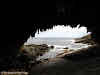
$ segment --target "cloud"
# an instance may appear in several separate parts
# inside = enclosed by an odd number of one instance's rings
[[[79,23],[77,26],[78,27],[73,27],[73,29],[70,25],[66,26],[62,25],[61,27],[61,25],[55,26],[53,28],[43,32],[39,32],[39,35],[38,32],[36,32],[35,37],[38,38],[38,37],[41,38],[79,38],[85,36],[89,34],[91,34],[91,32],[87,32],[87,27],[82,26],[81,28]]]

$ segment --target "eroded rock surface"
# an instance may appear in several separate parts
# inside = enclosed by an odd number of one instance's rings
[[[90,33],[89,35],[87,35],[83,37],[75,39],[75,43],[81,43],[85,44],[94,45],[95,43],[95,42],[92,38]]]
[[[49,50],[49,49],[48,45],[44,44],[40,45],[30,44],[32,45],[23,45],[21,49],[22,52],[26,51],[27,53],[28,54],[32,56],[38,56],[43,54]]]

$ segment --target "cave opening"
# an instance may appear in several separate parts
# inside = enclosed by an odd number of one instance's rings
[[[96,44],[93,39],[95,39],[91,36],[93,36],[94,32],[92,32],[95,28],[92,30],[92,28],[88,27],[87,26],[87,25],[76,24],[74,25],[69,24],[63,25],[65,24],[46,25],[42,24],[40,25],[35,25],[33,29],[30,32],[32,33],[25,33],[27,34],[27,38],[24,34],[24,39],[28,38],[27,39],[24,43],[20,48],[19,51],[20,51],[17,55],[15,59],[14,57],[13,63],[10,64],[10,68],[16,69],[16,68],[20,69],[20,68],[26,71],[29,71],[33,67],[34,69],[34,65],[43,64],[48,61],[53,62],[50,60],[56,61],[55,58],[62,58],[60,59],[66,58],[64,59],[70,58],[74,58],[74,59],[78,58],[82,59],[82,57],[84,58],[88,56],[94,56],[99,55],[99,48],[94,47],[95,43]],[[4,68],[7,66],[3,66]],[[17,43],[18,45],[18,42]],[[5,60],[6,62],[6,59]]]
[[[38,47],[36,45],[40,46],[43,47],[41,46],[47,47],[49,48],[47,52],[47,49],[48,48],[43,48],[46,49],[46,52],[44,49],[44,52],[42,53],[39,54],[41,55],[38,55],[37,59],[38,61],[42,59],[54,58],[59,55],[61,54],[64,55],[62,54],[67,54],[80,50],[84,48],[88,48],[92,46],[93,44],[94,46],[94,41],[93,41],[91,36],[92,32],[91,32],[86,28],[88,27],[82,26],[79,24],[75,26],[77,27],[71,27],[71,26],[67,24],[65,25],[56,25],[51,28],[46,30],[47,29],[42,30],[44,29],[37,29],[37,30],[34,36],[36,37],[34,37],[30,36],[24,44],[24,47],[28,49],[29,50],[28,53],[30,48],[28,48],[31,47],[34,51],[34,47]],[[40,50],[42,50],[41,47]],[[30,46],[28,47],[25,46]],[[34,55],[34,52],[33,53]]]
[[[99,34],[100,32],[98,20],[96,22],[96,14],[98,15],[95,5],[95,1],[88,1],[82,0],[82,2],[78,0],[67,0],[65,1],[61,0],[57,0],[56,3],[57,3],[56,7],[54,1],[38,2],[30,4],[27,2],[28,3],[18,2],[22,5],[20,6],[17,2],[17,4],[10,2],[14,5],[7,3],[6,7],[5,5],[1,6],[4,7],[3,16],[2,20],[4,20],[3,23],[0,28],[1,28],[1,41],[0,51],[1,49],[0,56],[0,71],[28,71],[28,72],[32,71],[31,73],[35,75],[67,75],[65,74],[74,75],[82,75],[86,74],[87,75],[91,74],[93,75],[97,74],[99,75],[100,73],[100,45],[99,46],[99,47],[94,47],[92,46],[88,49],[83,48],[84,50],[74,53],[65,54],[69,52],[69,50],[70,46],[67,47],[66,44],[71,45],[75,48],[81,46],[77,44],[83,43],[84,43],[84,46],[82,45],[82,47],[87,46],[86,44],[88,43],[88,45],[95,45],[95,42],[98,42],[100,44],[100,35]],[[53,27],[59,25],[56,23],[60,23],[58,24],[62,25],[62,23],[72,23],[74,24],[68,24],[74,27],[77,27],[77,24],[74,23],[78,23],[84,24],[85,27],[87,27],[88,34],[92,34],[90,35],[92,36],[82,37],[81,41],[80,38],[73,40],[71,39],[67,44],[65,40],[57,41],[57,37],[56,36],[56,44],[55,43],[55,42],[49,41],[49,42],[45,39],[47,41],[43,41],[41,44],[41,40],[38,39],[41,33],[43,33],[48,30],[53,28]],[[56,55],[57,54],[53,54],[55,52],[59,52],[57,56],[58,58],[64,57],[65,61],[68,61],[65,63],[56,63],[59,64],[55,67],[56,66],[49,66],[45,65],[46,62],[44,61],[49,61],[49,59],[48,58],[41,57],[39,56],[43,56],[46,52],[50,51],[51,50],[50,56],[52,56],[51,53],[54,55]],[[71,37],[70,33],[71,34],[76,38],[77,36],[81,36],[80,37],[84,34],[86,34],[85,32],[80,34],[75,35],[74,29],[73,32],[74,34],[72,34],[69,29],[69,33],[66,34],[70,37]],[[59,38],[58,39],[59,39],[63,37],[65,33],[61,33],[61,31],[64,29],[61,30],[55,34],[55,33],[52,34],[58,36],[57,33],[61,34]],[[82,62],[79,62],[79,60],[83,58],[87,59],[90,55],[90,59]],[[36,40],[39,41],[40,44],[37,45],[35,42]],[[78,60],[78,61],[77,65],[76,62],[72,61],[72,57],[74,60]],[[27,42],[30,40],[34,40],[34,43],[33,41]],[[73,45],[73,42],[74,44],[77,39],[76,43],[78,43]],[[47,57],[49,56],[49,53],[44,55],[48,55]],[[60,45],[55,45],[57,44],[63,44],[59,46]],[[50,43],[51,46],[50,47],[48,43]],[[47,67],[46,68],[44,67],[43,66],[43,65]],[[70,50],[72,52],[73,50],[74,49]],[[58,25],[54,25],[54,23],[56,24]],[[45,35],[45,37],[47,36],[49,35]],[[37,66],[38,64],[38,67],[34,67]],[[42,59],[43,58],[43,60],[39,60]],[[69,59],[69,60],[67,59],[68,57]],[[55,62],[54,65],[56,65]],[[53,23],[51,24],[48,23]],[[38,34],[35,33],[40,33]],[[64,44],[62,43],[65,42]],[[49,68],[52,67],[51,69]],[[9,6],[10,4],[10,8]]]

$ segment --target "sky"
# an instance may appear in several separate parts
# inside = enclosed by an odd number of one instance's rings
[[[91,32],[87,32],[87,27],[82,26],[81,28],[79,23],[77,26],[78,27],[73,27],[73,29],[70,25],[66,26],[63,25],[61,26],[62,25],[54,26],[53,29],[50,29],[46,31],[41,32],[40,31],[38,35],[38,32],[36,32],[35,37],[38,38],[38,37],[41,38],[79,38],[85,36],[89,34],[91,34]]]

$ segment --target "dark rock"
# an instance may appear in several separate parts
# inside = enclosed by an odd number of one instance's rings
[[[48,46],[47,44],[43,44],[39,46],[45,47],[49,47]]]
[[[72,49],[68,50],[71,51],[75,51]]]
[[[54,47],[55,46],[51,46],[49,47],[53,49]]]
[[[33,44],[29,45],[25,45],[20,49],[24,49],[22,50],[21,50],[25,55],[25,52],[28,56],[37,57],[40,55],[42,56],[43,54],[49,50],[49,49],[48,45],[44,44],[38,45]]]
[[[64,49],[68,49],[68,47],[64,47],[66,48],[62,48]]]
[[[100,48],[97,44],[94,45],[87,48],[79,49],[81,50],[74,51],[71,53],[65,55],[64,58],[75,59],[73,60],[81,59],[89,57],[98,56],[99,53],[97,52],[100,52],[99,50]]]

